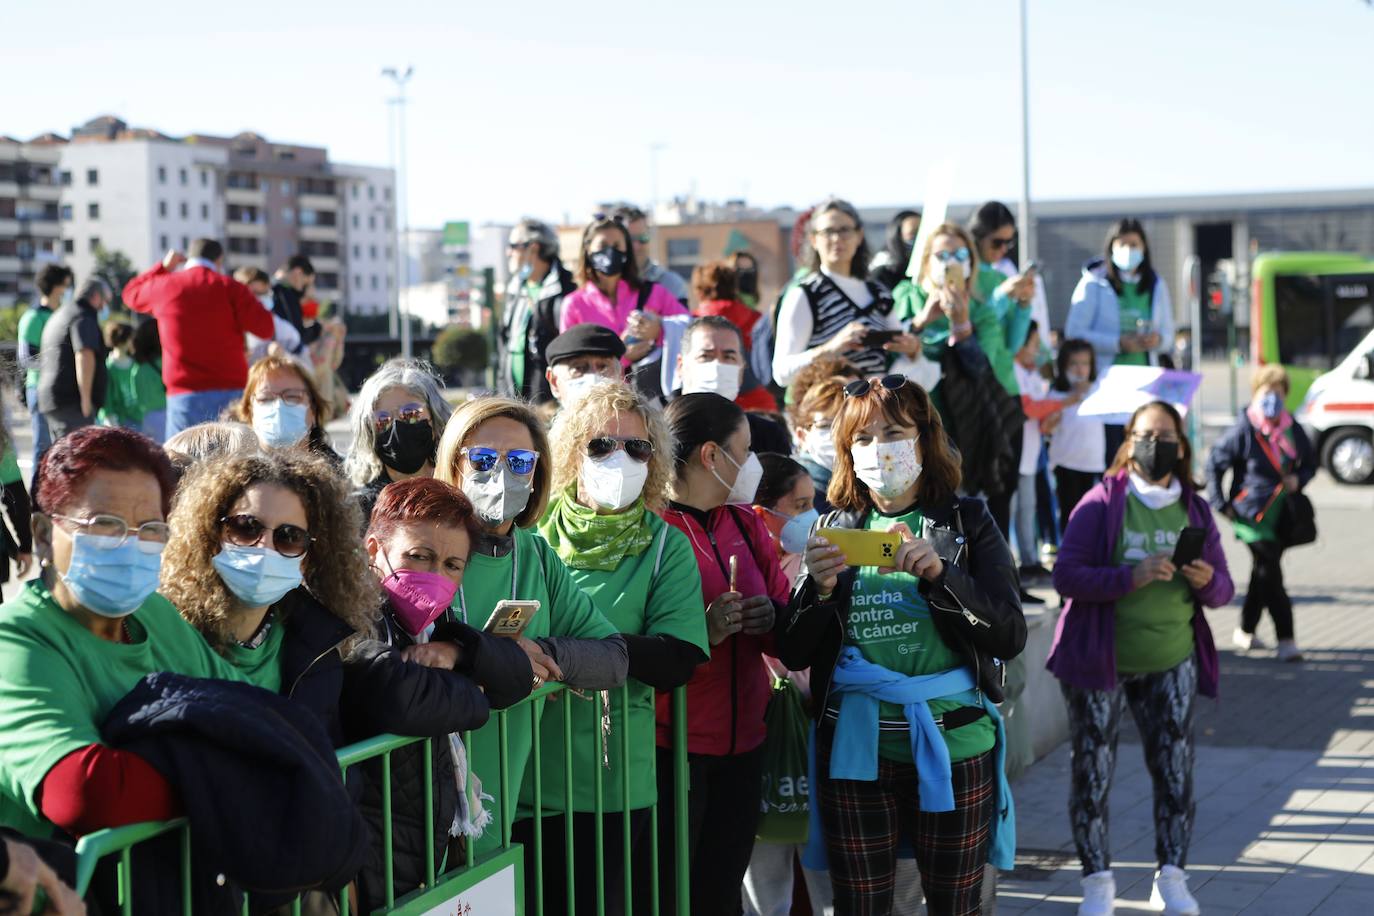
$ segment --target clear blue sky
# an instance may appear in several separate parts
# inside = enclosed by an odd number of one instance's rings
[[[84,3],[70,17],[51,4],[20,0],[5,9],[6,49],[0,56],[0,132],[23,137],[72,126],[104,112],[172,133],[257,131],[273,139],[326,145],[335,159],[380,164],[388,162],[385,65],[410,63],[411,223],[434,226],[448,219],[509,220],[524,214],[581,220],[597,199],[650,196],[650,144],[659,143],[659,196],[694,190],[708,200],[742,196],[759,205],[804,205],[833,192],[866,206],[920,200],[929,164],[947,156],[958,164],[954,198],[1016,197],[1020,183],[1016,0],[870,0],[866,2],[570,2],[563,0],[324,2],[313,0]],[[1041,199],[1366,186],[1374,182],[1369,60],[1374,44],[1374,11],[1361,0],[1030,0],[1033,195]]]

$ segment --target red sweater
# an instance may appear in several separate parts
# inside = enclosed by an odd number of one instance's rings
[[[241,282],[202,267],[169,272],[160,264],[130,281],[123,290],[123,300],[134,311],[152,315],[158,322],[163,354],[163,380],[170,395],[243,388],[247,379],[244,334],[249,333],[268,340],[275,335],[272,314]]]
[[[172,786],[149,763],[135,753],[93,744],[67,755],[49,770],[41,785],[40,807],[45,817],[72,835],[79,837],[97,830],[145,821],[170,819],[182,812]]]

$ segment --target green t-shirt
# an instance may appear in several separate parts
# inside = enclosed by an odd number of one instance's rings
[[[1118,297],[1121,335],[1136,334],[1139,326],[1138,322],[1152,322],[1152,306],[1150,293],[1140,290],[1140,283],[1122,281],[1122,291]],[[1149,364],[1148,354],[1143,352],[1133,353],[1119,352],[1112,362],[1117,365],[1131,365],[1144,366]]]
[[[1168,582],[1155,581],[1117,600],[1115,611],[1115,647],[1118,671],[1127,674],[1163,672],[1176,666],[1194,652],[1194,635],[1191,621],[1195,610],[1191,589],[1180,573]],[[1187,510],[1182,501],[1158,510],[1150,510],[1133,494],[1128,494],[1122,532],[1115,551],[1114,563],[1134,566],[1151,555],[1172,552],[1182,528],[1188,525]]]
[[[168,671],[199,678],[243,679],[163,597],[155,593],[126,621],[133,643],[111,643],[92,634],[61,608],[40,581],[34,579],[0,608],[0,751],[0,824],[33,836],[50,836],[52,827],[41,814],[35,795],[50,768],[75,750],[101,742],[101,727],[113,707],[148,673]]]
[[[236,644],[230,647],[228,660],[251,684],[274,693],[280,693],[282,682],[281,657],[284,629],[274,617],[261,644],[254,648],[249,648]]]
[[[905,573],[878,574],[877,567],[859,567],[855,580],[844,643],[858,648],[866,660],[900,674],[915,676],[938,673],[968,663],[944,642],[934,624],[929,606],[918,590],[919,579]],[[963,760],[989,751],[996,743],[996,726],[987,716],[944,734],[952,762]],[[912,763],[910,736],[902,708],[894,703],[880,703],[880,725],[899,726],[881,728],[878,751],[884,759]],[[900,516],[888,517],[870,511],[864,527],[869,530],[888,530],[897,523],[904,523],[919,536],[924,519],[917,509]],[[952,701],[933,700],[927,705],[935,716],[968,704]]]
[[[135,365],[133,361],[112,351],[106,358],[107,382],[105,402],[100,410],[100,418],[111,425],[120,426],[141,424],[142,414],[137,408],[133,398],[133,372]]]
[[[505,599],[538,600],[542,605],[523,633],[528,638],[548,636],[600,639],[617,634],[616,628],[598,611],[588,595],[578,588],[568,570],[544,540],[531,530],[514,528],[514,551],[499,559],[474,553],[469,560],[462,586],[453,603],[456,615],[475,627],[482,628],[498,602]],[[501,790],[498,724],[494,716],[488,725],[474,733],[468,752],[471,769],[481,778],[483,791],[492,796],[493,822],[477,843],[477,854],[489,853],[500,845],[502,829],[499,820]],[[541,716],[546,701],[523,704],[508,715],[508,785],[521,787],[532,744],[532,717]],[[517,799],[512,797],[507,819],[513,822]],[[582,703],[579,699],[568,697],[567,702]]]
[[[624,634],[669,636],[693,644],[709,656],[700,574],[687,537],[651,512],[643,512],[653,540],[642,553],[624,558],[615,570],[569,569],[570,575],[617,631]],[[602,770],[604,811],[621,812],[623,774],[628,770],[631,809],[646,808],[656,800],[655,695],[653,688],[632,678],[628,683],[630,752],[628,768],[620,750],[627,725],[619,691],[611,691],[611,739],[609,745],[610,768]],[[590,739],[599,725],[592,702],[572,700],[574,811],[594,811],[595,741]],[[561,810],[564,800],[563,730],[561,712],[542,722],[542,747],[543,805]],[[519,817],[529,816],[533,809],[533,772],[527,772],[521,795]],[[661,537],[663,541],[661,561],[658,554]]]
[[[25,373],[25,388],[34,388],[38,387],[39,369],[36,362],[41,348],[41,340],[44,327],[53,314],[52,310],[41,305],[29,307],[21,317],[18,326],[17,336],[19,341],[28,345],[29,355],[35,362]]]
[[[18,463],[17,455],[12,445],[8,445],[0,456],[0,486],[22,481],[22,472]]]
[[[162,370],[160,360],[157,364],[135,363],[131,373],[131,393],[132,400],[141,417],[145,417],[149,412],[166,409],[166,390],[161,375]]]

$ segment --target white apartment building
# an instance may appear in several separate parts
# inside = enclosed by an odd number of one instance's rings
[[[350,310],[357,314],[386,314],[395,301],[397,288],[396,211],[394,172],[389,168],[336,164],[331,171],[339,180],[339,192],[342,200],[343,226],[342,238],[345,275],[340,278],[340,286]]]
[[[73,269],[79,282],[93,270],[97,246],[127,254],[136,270],[143,271],[157,263],[169,247],[184,251],[190,240],[199,237],[224,238],[224,207],[219,177],[227,162],[226,149],[207,147],[166,139],[124,139],[117,142],[77,141],[63,145],[60,162],[62,189],[60,214],[65,263]]]
[[[58,168],[60,147],[41,143],[24,143],[0,136],[0,307],[11,307],[19,300],[30,301],[35,297],[34,277],[41,264],[61,259],[59,203],[62,190]]]

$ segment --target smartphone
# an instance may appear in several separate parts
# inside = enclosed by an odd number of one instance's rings
[[[870,348],[880,348],[885,344],[893,342],[905,332],[898,330],[882,330],[870,329],[865,334],[862,342],[865,347]]]
[[[538,600],[514,600],[506,599],[498,602],[483,629],[489,635],[514,639],[520,637],[542,605]]]
[[[1199,527],[1184,527],[1180,532],[1172,558],[1173,564],[1180,569],[1193,561],[1201,559],[1206,537],[1206,530]]]
[[[851,566],[888,566],[894,560],[901,542],[901,535],[896,532],[875,531],[837,528],[821,528],[815,533],[841,549],[844,554],[846,563]]]
[[[964,289],[965,281],[962,264],[956,261],[949,261],[946,266],[943,287],[951,293],[959,293]]]
[[[1032,260],[1021,273],[1024,275],[1031,275],[1037,273],[1040,268],[1038,261]]]

